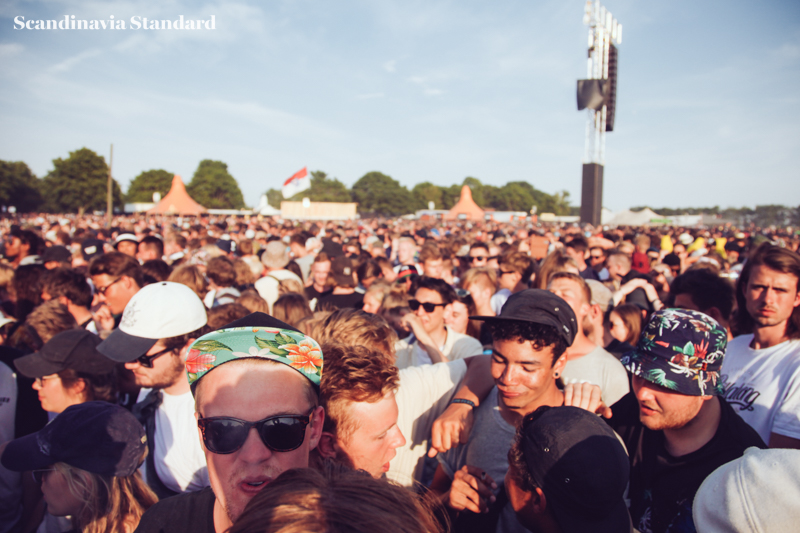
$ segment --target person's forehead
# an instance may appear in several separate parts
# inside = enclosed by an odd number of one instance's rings
[[[379,433],[388,430],[397,423],[399,412],[398,406],[393,392],[389,392],[380,400],[373,402],[350,402],[347,407],[350,415],[358,421],[359,427],[355,432],[362,431],[368,433]]]
[[[777,286],[788,287],[792,286],[797,287],[798,281],[798,277],[790,273],[785,273],[778,270],[775,270],[765,265],[757,265],[753,267],[749,280],[749,285],[756,281],[763,282],[768,282]]]
[[[524,341],[520,342],[518,338],[509,340],[494,340],[493,345],[494,352],[510,362],[522,363],[545,362],[549,364],[552,359],[552,346],[545,346],[538,350],[534,348],[532,341]]]
[[[430,289],[424,288],[419,288],[415,294],[416,299],[421,302],[428,303],[442,303],[443,301],[442,296],[436,291]]]

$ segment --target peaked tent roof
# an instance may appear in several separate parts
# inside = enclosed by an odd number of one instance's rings
[[[207,212],[206,208],[200,205],[189,196],[183,183],[179,175],[174,175],[170,191],[167,194],[162,200],[146,213],[151,214],[195,215],[199,215]]]
[[[461,215],[465,215],[467,219],[474,220],[482,220],[484,216],[484,210],[479,207],[473,200],[470,187],[466,185],[464,185],[461,192],[461,196],[459,200],[447,214],[444,219],[457,219]]]

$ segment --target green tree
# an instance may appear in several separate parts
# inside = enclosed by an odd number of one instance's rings
[[[85,147],[70,153],[67,159],[58,158],[53,160],[54,169],[45,176],[42,183],[42,191],[46,191],[44,210],[51,212],[77,212],[82,215],[85,211],[105,211],[107,194],[108,167],[103,157]],[[112,180],[112,207],[122,207],[122,195],[119,185],[116,180]]]
[[[199,165],[191,181],[187,186],[187,191],[192,198],[206,208],[225,209],[239,209],[244,207],[243,195],[236,181],[228,171],[227,164],[220,161],[202,160]]]
[[[321,171],[311,171],[310,188],[297,194],[290,199],[293,201],[299,201],[306,197],[315,202],[351,202],[352,200],[350,192],[344,184],[335,178],[329,178],[325,172]]]
[[[280,209],[281,202],[284,200],[281,190],[272,188],[266,191],[267,199],[268,204],[276,209]]]
[[[43,203],[39,181],[27,165],[23,162],[14,162],[0,161],[0,205],[9,207],[14,206],[18,212],[29,212],[37,210]]]
[[[389,216],[395,216],[409,213],[414,210],[414,199],[411,193],[403,186],[389,176],[376,171],[372,171],[364,175],[353,185],[352,192],[353,201],[358,202],[360,212],[377,214]]]
[[[174,174],[161,169],[156,170],[150,170],[142,172],[131,181],[125,198],[127,202],[131,203],[142,202],[153,202],[153,193],[157,192],[160,193],[162,198],[169,192]]]
[[[442,196],[442,188],[429,182],[423,182],[415,185],[411,191],[412,196],[413,196],[416,209],[428,209],[429,202],[434,202],[434,209],[443,209]]]

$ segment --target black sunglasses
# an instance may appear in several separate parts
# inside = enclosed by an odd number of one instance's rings
[[[488,256],[470,256],[470,262],[483,261],[484,261],[488,260]]]
[[[255,427],[263,443],[268,449],[278,452],[286,452],[294,450],[301,446],[305,437],[305,430],[311,419],[311,412],[307,415],[280,415],[272,416],[256,422],[251,422],[231,417],[222,417],[200,418],[198,423],[206,448],[211,452],[217,454],[229,454],[238,451],[244,444],[251,428]]]
[[[48,473],[56,471],[55,467],[48,469],[44,469],[32,470],[31,473],[35,483],[38,485],[42,484],[44,478]]]
[[[426,313],[433,313],[437,306],[444,306],[448,304],[442,303],[432,303],[428,302],[422,303],[415,299],[413,299],[408,302],[409,307],[412,311],[416,311],[422,306]]]
[[[154,354],[150,355],[145,354],[136,359],[136,360],[142,367],[147,368],[153,368],[153,360],[162,355],[173,350],[173,348],[167,348],[163,350]]]

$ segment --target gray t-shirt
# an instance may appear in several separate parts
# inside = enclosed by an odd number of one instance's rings
[[[629,392],[629,384],[627,372],[618,359],[601,347],[597,347],[586,355],[575,359],[568,360],[561,375],[565,384],[587,382],[601,387],[601,395],[604,403],[610,407]]]
[[[444,471],[452,479],[457,471],[465,465],[477,467],[486,472],[501,487],[508,467],[507,455],[516,432],[515,428],[501,417],[498,405],[498,392],[495,386],[481,405],[476,409],[474,424],[468,443],[457,447],[437,456]],[[507,504],[502,511],[495,531],[499,533],[529,533],[518,521],[511,505]]]

